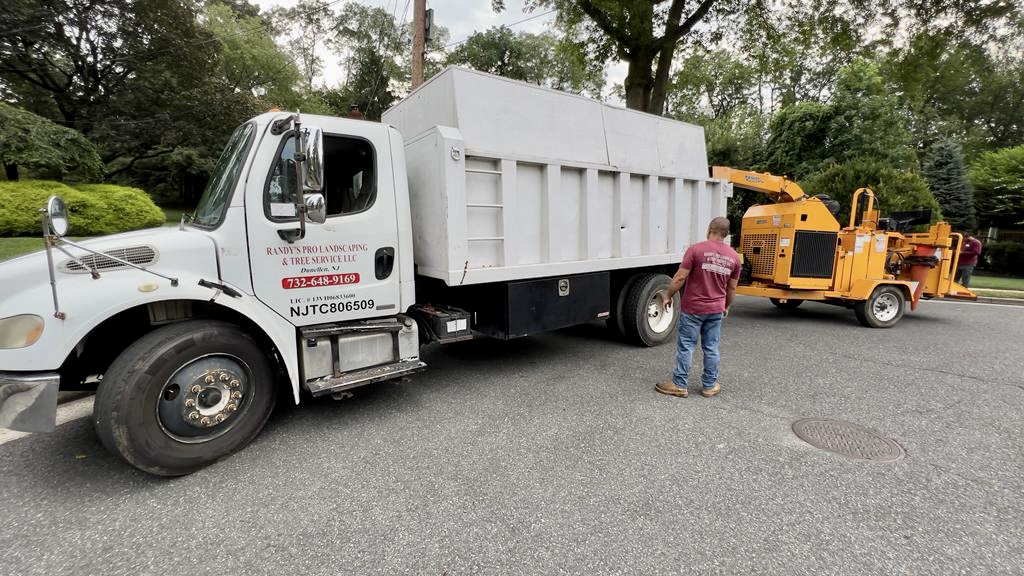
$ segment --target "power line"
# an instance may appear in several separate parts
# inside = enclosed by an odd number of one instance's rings
[[[500,26],[510,28],[529,21],[554,13],[556,9],[552,9],[547,11],[529,16],[529,17],[507,24]],[[471,36],[461,40],[447,44],[442,48],[446,49],[467,42]]]

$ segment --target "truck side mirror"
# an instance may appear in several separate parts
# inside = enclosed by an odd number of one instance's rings
[[[45,220],[49,232],[58,237],[62,237],[66,235],[69,229],[69,225],[66,204],[59,196],[54,195],[49,198],[47,204],[45,211]]]
[[[327,214],[325,199],[322,193],[315,192],[304,195],[304,200],[306,207],[306,218],[309,222],[319,224],[325,223]]]
[[[320,127],[309,127],[304,130],[305,133],[303,139],[306,148],[303,175],[303,186],[306,191],[320,192],[323,188],[324,162],[323,151],[323,133]]]

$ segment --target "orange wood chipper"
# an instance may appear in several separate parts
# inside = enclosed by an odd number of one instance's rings
[[[875,193],[869,188],[860,188],[853,193],[849,225],[843,228],[835,216],[839,204],[826,196],[808,197],[796,183],[779,176],[714,166],[713,177],[731,183],[736,187],[765,193],[774,203],[749,207],[743,218],[740,239],[745,271],[737,289],[738,293],[769,298],[778,308],[793,309],[808,299],[853,308],[861,325],[877,328],[891,327],[901,319],[906,309],[915,310],[921,299],[940,298],[976,299],[975,294],[954,280],[963,234],[953,232],[948,222],[933,223],[925,233],[907,233],[900,231],[910,225],[930,222],[930,211],[881,218],[875,207]],[[859,201],[865,196],[868,202],[857,223]]]

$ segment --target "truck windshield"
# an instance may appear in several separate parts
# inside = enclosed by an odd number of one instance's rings
[[[255,130],[253,123],[245,123],[235,130],[214,168],[209,181],[198,204],[192,224],[207,228],[217,228],[223,220],[228,205],[241,173]]]

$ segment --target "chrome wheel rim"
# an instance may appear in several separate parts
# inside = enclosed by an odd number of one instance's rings
[[[157,398],[156,417],[163,432],[172,439],[185,443],[200,443],[209,441],[226,433],[240,420],[242,415],[249,407],[253,393],[253,382],[252,373],[248,365],[236,356],[225,354],[213,354],[196,358],[179,367],[164,384]]]
[[[664,289],[655,293],[647,305],[647,321],[650,329],[656,333],[662,333],[670,329],[674,315],[674,301],[670,303],[668,307],[662,307],[662,299],[665,293]]]
[[[893,293],[884,293],[876,298],[872,306],[873,315],[879,322],[886,322],[890,321],[898,315],[900,303],[898,298]]]

